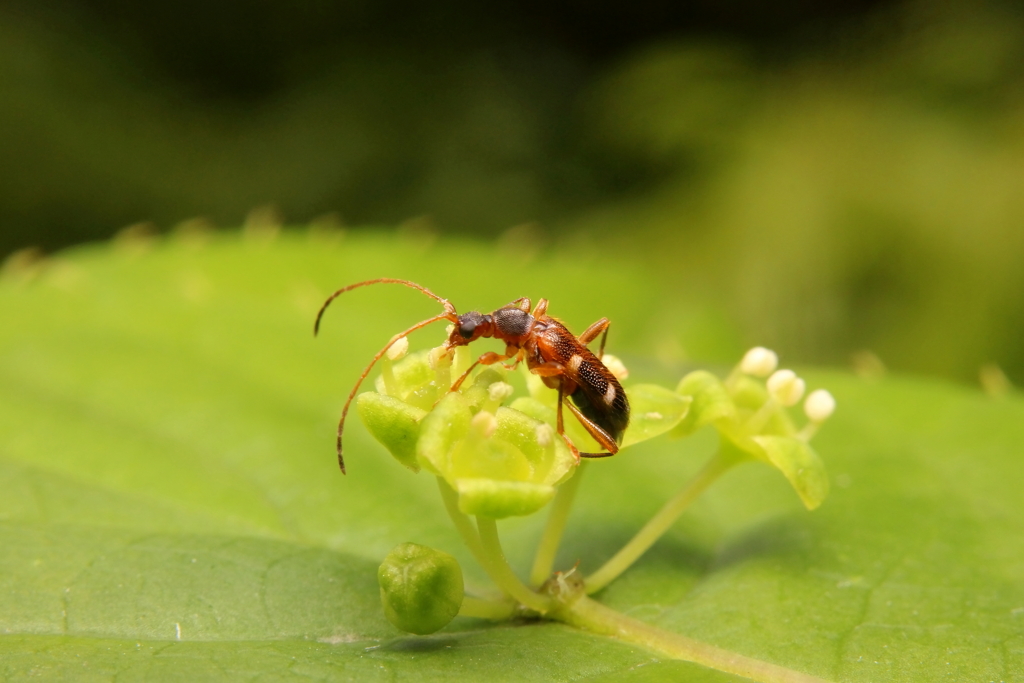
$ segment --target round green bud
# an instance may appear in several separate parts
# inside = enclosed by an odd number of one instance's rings
[[[433,633],[451,622],[460,610],[464,595],[464,584],[461,569],[456,559],[449,554],[424,546],[412,543],[405,543],[394,548],[385,559],[378,571],[378,579],[384,612],[389,621],[401,630],[420,635]]]

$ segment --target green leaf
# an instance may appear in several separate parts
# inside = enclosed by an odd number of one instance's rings
[[[94,247],[59,256],[32,282],[0,285],[0,678],[90,680],[236,679],[569,681],[735,680],[610,639],[546,623],[491,624],[461,617],[430,637],[404,636],[382,615],[376,569],[393,546],[411,540],[455,555],[471,591],[489,586],[448,520],[431,477],[411,475],[354,419],[345,432],[347,477],[338,473],[333,441],[340,410],[362,368],[394,333],[437,313],[437,303],[399,286],[352,291],[334,302],[316,340],[309,329],[321,299],[340,285],[379,275],[405,276],[421,282],[466,310],[490,310],[524,294],[551,299],[551,312],[577,331],[604,314],[615,322],[615,354],[642,353],[671,293],[662,295],[645,268],[550,258],[516,267],[516,277],[471,276],[451,264],[488,262],[494,248],[442,241],[433,247],[358,233],[332,248],[286,233],[270,246],[219,236],[202,249],[169,239],[142,255]],[[903,379],[867,382],[838,373],[801,373],[834,394],[840,407],[812,442],[834,482],[827,502],[809,514],[779,474],[756,463],[733,468],[646,555],[598,596],[603,603],[653,624],[717,646],[838,682],[1023,680],[1024,660],[1020,483],[1024,478],[1024,404],[1018,395],[997,401],[957,385]],[[686,440],[653,439],[587,465],[556,568],[594,571],[704,463],[718,436],[705,428]],[[545,514],[499,523],[506,553],[524,577]],[[412,335],[413,348],[434,347],[445,335],[441,324]]]

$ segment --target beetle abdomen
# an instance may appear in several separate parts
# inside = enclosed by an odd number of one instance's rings
[[[571,395],[571,399],[583,415],[595,423],[611,436],[617,443],[621,443],[624,432],[629,423],[630,407],[625,392],[614,378],[612,383],[608,383],[604,392],[592,391],[597,388],[586,384],[578,384],[576,389]],[[615,393],[610,404],[606,401],[612,389]]]

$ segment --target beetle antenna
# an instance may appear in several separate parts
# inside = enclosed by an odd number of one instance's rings
[[[318,334],[321,319],[325,311],[332,302],[335,299],[342,294],[357,288],[369,285],[381,283],[392,283],[401,284],[414,289],[418,290],[441,303],[445,307],[445,316],[450,316],[457,315],[455,308],[449,301],[440,297],[421,285],[410,281],[392,278],[379,278],[360,282],[341,288],[330,295],[318,311],[314,326],[314,337]]]
[[[342,436],[345,422],[350,406],[362,383],[378,360],[400,339],[421,328],[440,320],[449,320],[454,322],[458,320],[454,313],[446,312],[420,322],[401,333],[397,334],[377,353],[369,364],[364,370],[350,393],[344,406],[338,426],[337,441],[337,450],[339,467],[344,475],[346,472],[343,457]]]

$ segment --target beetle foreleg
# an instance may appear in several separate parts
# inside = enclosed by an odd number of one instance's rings
[[[515,300],[510,303],[509,306],[514,306],[525,312],[529,312],[532,305],[530,298],[526,297],[522,297]]]
[[[548,300],[543,298],[539,300],[537,305],[532,314],[533,318],[538,318],[545,315],[546,311],[548,307]]]
[[[501,355],[495,352],[487,352],[479,357],[451,386],[450,391],[457,391],[468,376],[477,365],[490,365],[508,359],[510,354]]]

